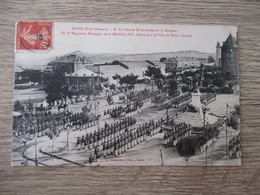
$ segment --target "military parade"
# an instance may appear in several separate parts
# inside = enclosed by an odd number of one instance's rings
[[[220,47],[220,43],[216,41],[216,55],[203,52],[199,52],[199,56],[186,51],[169,55],[160,52],[155,54],[156,60],[152,59],[153,54],[146,55],[142,54],[126,54],[119,57],[110,57],[101,62],[94,61],[107,56],[99,53],[96,59],[80,51],[71,52],[48,60],[43,69],[37,70],[23,69],[15,74],[15,81],[13,119],[13,149],[12,164],[16,166],[42,166],[65,165],[96,166],[123,166],[154,165],[158,166],[187,165],[200,165],[204,166],[224,164],[236,165],[241,163],[240,126],[239,88],[237,62],[236,38],[230,33],[223,43],[224,47]],[[228,52],[232,52],[232,64],[224,57]],[[234,50],[226,50],[231,45]]]

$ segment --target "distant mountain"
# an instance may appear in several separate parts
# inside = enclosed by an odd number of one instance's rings
[[[39,59],[41,60],[32,59],[34,60],[30,59],[24,59],[20,60],[22,59],[17,60],[16,58],[15,62],[15,70],[18,66],[23,68],[21,69],[45,69],[44,66],[45,66],[53,59],[55,58],[47,58],[45,59]]]
[[[190,50],[188,51],[168,52],[149,53],[145,54],[115,54],[105,53],[97,54],[85,53],[78,51],[72,53],[72,54],[76,54],[80,56],[85,56],[89,59],[93,61],[93,63],[101,63],[110,62],[115,60],[122,61],[136,61],[155,60],[160,60],[160,58],[164,57],[169,58],[167,57],[185,56],[189,56],[197,58],[208,58],[209,55],[212,55],[214,59],[215,57],[215,53],[208,53]]]
[[[76,54],[78,56],[84,56],[88,58],[86,59],[92,60],[94,64],[101,63],[111,62],[115,60],[122,61],[142,61],[149,60],[153,61],[157,60],[158,61],[163,57],[174,57],[178,56],[179,57],[183,56],[187,57],[204,58],[208,58],[209,55],[213,56],[214,59],[215,57],[215,53],[208,53],[190,50],[186,51],[168,52],[149,53],[141,54],[124,54],[102,53],[87,53],[79,51],[71,52],[73,53],[64,54],[63,56],[72,54]],[[44,65],[47,65],[48,63],[56,58],[56,56],[55,57],[45,58],[47,59],[35,60],[31,60],[27,59],[23,60],[16,60],[15,64],[25,69],[27,68],[36,69],[42,69]]]

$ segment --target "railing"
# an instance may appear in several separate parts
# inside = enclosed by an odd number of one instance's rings
[[[205,102],[206,104],[207,105],[211,103],[216,100],[216,94],[207,94],[203,96],[201,96],[200,100],[202,101],[200,102]]]

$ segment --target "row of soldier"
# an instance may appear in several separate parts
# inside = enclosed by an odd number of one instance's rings
[[[133,102],[129,104],[126,104],[128,105],[124,107],[122,106],[118,106],[112,109],[108,109],[104,111],[104,117],[105,119],[113,117],[111,118],[120,118],[124,112],[127,116],[127,114],[134,115],[136,114],[138,109],[140,109],[140,106],[138,102]]]
[[[64,125],[68,123],[68,121],[72,121],[75,117],[76,114],[69,111],[55,113],[48,111],[34,111],[30,112],[26,112],[24,113],[18,118],[20,122],[19,130],[17,131],[22,131],[23,133],[22,134],[29,132],[29,134],[34,134],[38,132],[40,132],[52,126],[57,126]]]
[[[14,120],[17,121],[17,129],[15,129],[13,130],[17,132],[17,135],[19,135],[27,133],[31,134],[35,134],[35,132],[40,132],[48,128],[52,125],[51,122],[52,121],[59,121],[64,122],[62,119],[64,118],[65,114],[64,112],[58,113],[53,113],[49,111],[35,111],[37,110],[28,112],[26,112],[22,113],[22,115],[18,117],[15,117]]]
[[[172,103],[174,106],[175,104],[177,108],[178,107],[180,103],[184,102],[190,99],[191,99],[191,93],[186,93],[188,94],[185,94],[176,98],[173,100],[172,99]]]
[[[43,131],[49,128],[55,128],[61,126],[64,128],[69,127],[67,126],[73,127],[77,130],[83,128],[83,126],[91,127],[97,124],[98,118],[94,116],[95,117],[89,117],[88,120],[84,120],[83,112],[79,112],[75,113],[67,109],[62,112],[55,113],[50,111],[44,110],[38,110],[34,109],[34,110],[24,112],[20,117],[15,117],[14,120],[18,122],[14,123],[18,125],[13,129],[17,136],[27,133],[33,137],[38,132],[38,135],[43,135]],[[128,113],[135,111],[139,104],[140,108],[140,102],[136,101],[131,105],[127,106],[125,111]],[[138,95],[149,96],[151,92],[146,89],[136,93]],[[107,110],[105,115],[109,118],[113,110]],[[118,116],[118,112],[114,112],[113,116]],[[109,114],[106,113],[109,112]]]
[[[131,117],[127,117],[113,124],[107,125],[109,124],[105,123],[103,128],[94,131],[94,133],[88,133],[87,132],[86,137],[83,135],[81,140],[78,136],[77,143],[78,149],[82,148],[81,147],[89,144],[89,148],[91,149],[94,147],[99,146],[111,139],[121,135],[128,131],[136,122],[136,120],[135,118],[130,116]],[[80,147],[79,145],[80,143]]]
[[[55,113],[47,112],[46,113],[48,117],[45,116],[45,112],[43,115],[44,117],[41,115],[31,115],[32,119],[34,122],[28,127],[29,131],[29,138],[33,138],[37,132],[38,136],[42,136],[43,135],[43,131],[49,128],[62,130],[63,129],[71,128],[74,130],[81,130],[85,128],[94,126],[98,123],[98,119],[94,116],[95,117],[89,117],[88,121],[84,120],[84,117],[83,112],[75,112],[77,113],[70,112],[66,112]]]
[[[179,124],[174,124],[176,125],[172,127],[171,131],[167,131],[164,135],[164,143],[165,147],[174,146],[175,146],[183,139],[189,136],[191,136],[191,132],[192,128],[190,124],[187,124],[183,122]]]
[[[121,131],[123,132],[118,134],[116,133],[111,136],[109,135],[108,134],[107,138],[100,137],[100,139],[96,140],[92,139],[92,140],[83,137],[77,139],[77,146],[78,150],[82,149],[88,151],[93,151],[95,156],[91,156],[90,158],[94,158],[95,159],[101,157],[99,156],[103,156],[105,157],[109,155],[119,155],[125,152],[126,150],[131,148],[139,144],[144,141],[149,141],[151,136],[157,134],[160,130],[161,125],[161,121],[159,120],[155,122],[152,120],[142,125],[140,125],[136,128],[132,128],[127,131]]]
[[[240,132],[238,135],[232,138],[229,142],[229,155],[230,157],[235,156],[238,158],[239,158],[241,154],[241,150],[240,137]]]
[[[34,137],[37,133],[38,136],[42,136],[44,134],[44,130],[49,129],[57,129],[61,130],[69,128],[72,128],[73,130],[77,130],[89,127],[96,125],[98,120],[97,117],[89,117],[88,120],[84,120],[83,113],[63,112],[65,113],[56,113],[48,114],[48,117],[44,118],[46,117],[37,118],[33,120],[28,128],[30,138]]]

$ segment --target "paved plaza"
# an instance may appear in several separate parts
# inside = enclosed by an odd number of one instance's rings
[[[185,166],[186,162],[184,158],[180,157],[175,147],[171,147],[165,148],[163,139],[164,135],[163,132],[153,135],[150,140],[146,140],[123,153],[117,156],[113,155],[107,156],[106,158],[102,157],[91,164],[89,162],[89,149],[82,149],[78,150],[76,143],[77,138],[92,132],[93,133],[98,127],[103,127],[105,123],[112,124],[116,121],[113,118],[105,119],[103,115],[104,110],[114,106],[122,105],[118,102],[115,102],[115,105],[107,105],[106,100],[101,98],[99,106],[99,110],[101,117],[98,125],[80,130],[76,130],[70,129],[62,132],[54,140],[50,140],[47,136],[37,137],[37,147],[35,147],[35,138],[27,142],[27,151],[24,146],[20,141],[20,139],[14,137],[13,146],[13,165],[19,165],[20,163],[25,161],[23,154],[28,157],[28,159],[34,160],[36,150],[39,166],[66,165],[99,166],[97,165],[118,166],[170,166],[174,165],[181,166]],[[226,157],[226,138],[229,140],[240,132],[228,128],[228,135],[226,135],[226,128],[224,124],[220,127],[220,132],[218,137],[213,144],[208,147],[206,161],[206,151],[201,152],[190,158],[188,162],[190,166],[198,166],[205,165],[209,166],[214,165],[240,165],[240,159],[234,158],[231,159]],[[150,101],[146,101],[141,111],[132,117],[136,118],[136,124],[132,127],[134,128],[143,123],[152,119],[155,120],[165,119],[167,116],[165,107],[153,105]],[[232,107],[239,102],[239,96],[233,95],[217,95],[216,101],[212,102],[209,106],[211,112],[221,115],[227,104],[228,104]],[[177,123],[185,122],[188,123],[193,121],[194,119],[185,112],[179,111],[175,108],[170,108],[168,111],[170,117],[179,116],[175,119]],[[80,110],[83,105],[84,107],[85,102],[81,102],[69,106],[70,109],[76,112]],[[207,114],[207,120],[209,124],[217,119]],[[28,161],[28,165],[34,166],[34,161]],[[118,94],[113,98],[116,100],[120,94]],[[70,146],[67,149],[67,138]]]

